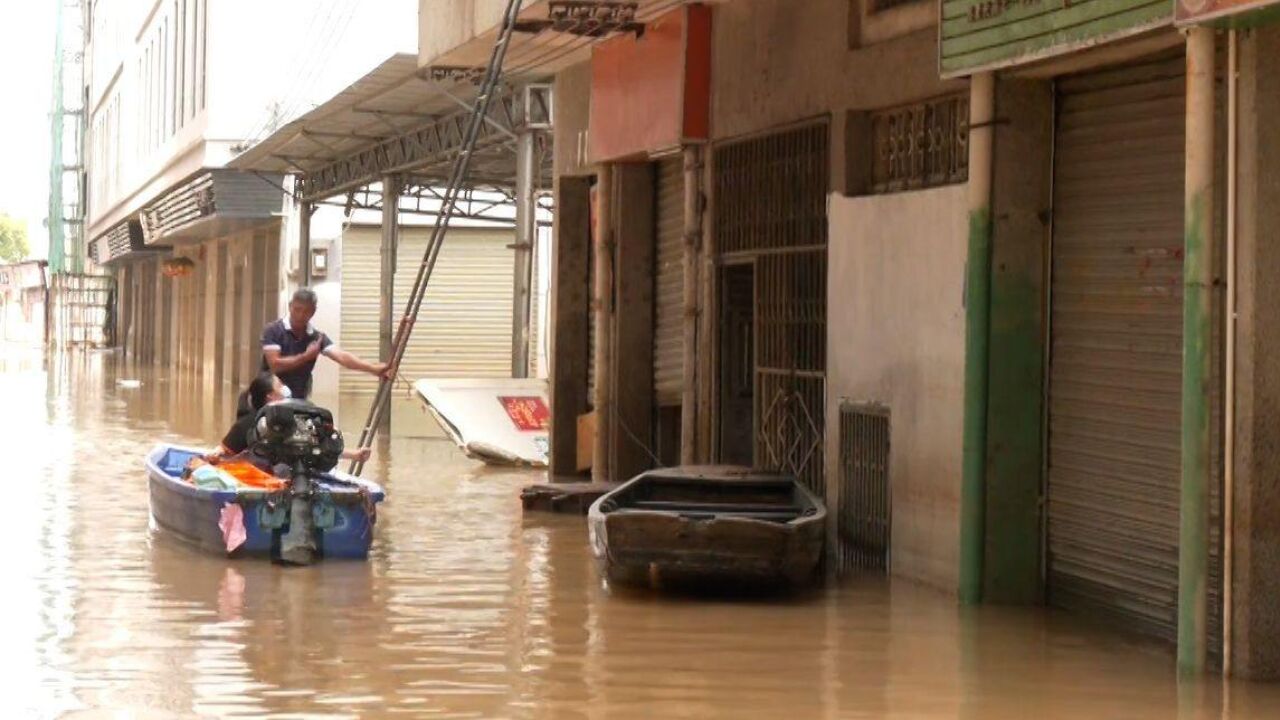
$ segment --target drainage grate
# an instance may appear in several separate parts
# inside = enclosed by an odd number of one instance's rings
[[[889,561],[891,518],[891,489],[889,479],[890,417],[888,408],[874,404],[858,404],[845,402],[840,408],[840,452],[837,527],[839,542],[839,561],[842,569],[887,570]]]

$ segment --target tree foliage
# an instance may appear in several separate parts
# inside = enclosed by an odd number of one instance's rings
[[[10,263],[26,260],[30,252],[27,227],[25,223],[4,214],[0,214],[0,261]]]

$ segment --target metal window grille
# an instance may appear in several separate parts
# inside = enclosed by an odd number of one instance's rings
[[[881,406],[844,403],[840,410],[839,486],[837,520],[838,550],[841,569],[887,570],[889,561],[891,518],[891,487],[889,479],[890,417],[888,409]]]
[[[966,182],[968,174],[968,97],[957,95],[875,113],[871,116],[872,146],[872,193],[882,194]]]
[[[773,250],[826,244],[827,238],[827,195],[829,183],[828,124],[821,123],[715,147],[714,156],[715,170],[713,220],[718,251],[725,256],[748,251]]]

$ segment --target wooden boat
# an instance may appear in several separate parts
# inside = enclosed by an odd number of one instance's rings
[[[151,515],[157,526],[203,548],[228,555],[220,523],[223,507],[234,502],[243,508],[245,541],[231,556],[270,556],[288,519],[288,502],[282,502],[282,495],[261,489],[242,487],[235,490],[212,490],[198,487],[181,477],[190,458],[203,454],[202,450],[162,443],[155,446],[146,458],[149,481]],[[366,559],[373,538],[373,526],[376,519],[376,505],[384,499],[384,491],[377,484],[348,475],[335,469],[317,480],[320,492],[312,507],[317,547],[322,558]]]
[[[590,545],[602,572],[611,583],[630,585],[666,584],[671,585],[741,585],[797,588],[813,581],[824,551],[826,510],[824,504],[793,477],[724,466],[669,468],[643,473],[594,502],[588,514]]]

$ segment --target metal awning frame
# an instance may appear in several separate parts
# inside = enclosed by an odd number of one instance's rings
[[[295,193],[300,201],[319,202],[379,183],[388,175],[399,175],[415,186],[443,186],[462,143],[472,101],[434,81],[417,77],[421,81],[435,86],[439,93],[459,106],[459,110],[444,117],[428,117],[428,123],[413,130],[382,138],[368,131],[353,133],[331,133],[305,128],[295,130],[296,137],[305,138],[316,151],[306,155],[271,153],[270,157],[286,163],[298,178]],[[549,131],[553,121],[551,84],[538,82],[516,87],[503,87],[491,102],[472,157],[471,185],[514,189],[515,138],[527,131]],[[329,142],[329,138],[370,140],[371,144],[355,152],[341,153]],[[545,153],[540,172],[542,181],[549,186],[551,179],[550,153]],[[386,123],[383,112],[369,110],[371,114]]]
[[[298,177],[297,199],[319,203],[399,174],[411,183],[445,185],[478,94],[481,67],[435,65],[399,75],[388,75],[390,63],[364,79],[382,84],[345,107],[324,107],[291,123],[261,144],[274,144],[280,151],[262,149],[241,166],[242,170],[267,170],[258,163],[267,158]],[[490,101],[472,159],[468,184],[514,187],[517,138],[530,130],[548,134],[553,124],[552,88],[541,65],[617,33],[642,33],[649,18],[688,0],[615,1],[551,0],[544,11],[545,19],[527,19],[516,23],[517,34],[575,38],[574,42],[529,47],[529,57],[517,61]],[[378,108],[379,99],[418,83],[427,87],[431,112],[417,112],[415,108]],[[325,118],[335,111],[368,116],[372,122],[338,132],[323,128]],[[538,167],[537,184],[550,186],[552,171],[549,162]],[[457,107],[454,113],[445,112],[449,103]],[[349,147],[352,140],[360,141],[360,148]],[[415,127],[413,120],[425,121]]]
[[[461,191],[453,213],[455,219],[513,225],[517,200],[512,188],[499,185],[471,185]],[[397,211],[402,214],[432,217],[438,215],[444,198],[438,186],[431,184],[411,184],[405,186],[399,197]],[[347,193],[343,200],[332,198],[315,202],[315,204],[343,208],[348,217],[355,211],[382,211],[384,200],[381,186],[366,185]],[[544,214],[554,212],[553,197],[548,188],[537,192],[537,209]],[[539,225],[550,224],[545,216],[538,220]]]

